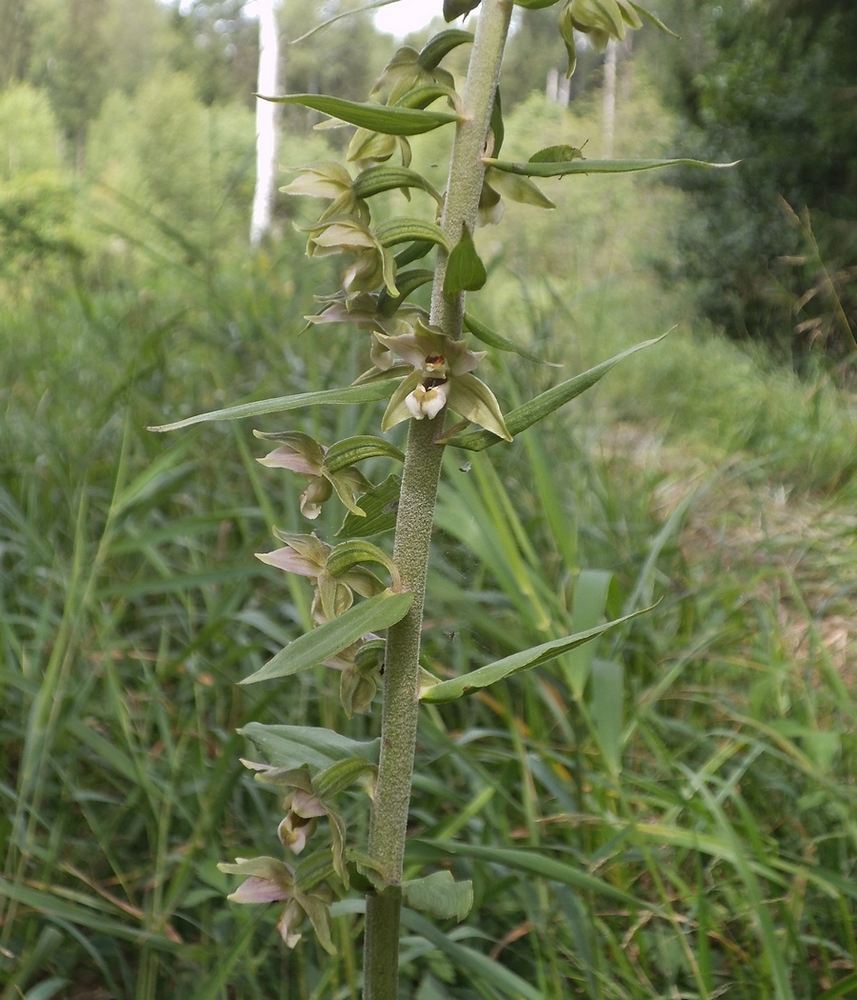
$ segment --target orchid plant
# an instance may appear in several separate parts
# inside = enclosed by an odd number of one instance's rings
[[[312,581],[314,628],[289,644],[242,684],[269,682],[324,664],[340,673],[340,696],[346,715],[372,712],[382,691],[378,738],[362,742],[323,728],[249,725],[242,730],[267,762],[243,761],[256,779],[284,789],[283,815],[275,834],[282,856],[241,859],[220,868],[243,877],[232,902],[283,904],[278,926],[285,947],[295,947],[307,922],[323,948],[333,952],[330,905],[351,892],[365,895],[364,996],[369,1000],[397,997],[400,912],[404,903],[439,918],[465,918],[473,900],[469,883],[456,883],[447,869],[404,881],[403,870],[419,703],[441,704],[552,659],[603,634],[625,618],[531,648],[458,677],[432,677],[420,666],[420,641],[433,510],[445,447],[479,450],[510,440],[588,388],[639,345],[555,386],[505,414],[491,388],[476,373],[487,351],[473,349],[466,333],[493,350],[522,350],[464,310],[466,293],[480,290],[488,278],[473,238],[476,226],[499,222],[504,197],[547,209],[554,205],[532,180],[573,174],[633,171],[694,160],[588,161],[574,146],[558,145],[536,151],[526,163],[501,159],[504,131],[498,81],[514,3],[507,0],[445,0],[444,11],[448,23],[479,8],[475,34],[454,26],[438,33],[420,51],[401,47],[386,66],[366,104],[304,93],[264,99],[305,106],[355,127],[345,163],[329,162],[305,168],[283,190],[288,194],[325,200],[328,204],[306,233],[309,258],[335,255],[343,261],[338,288],[318,298],[322,306],[310,324],[346,324],[363,334],[370,367],[349,386],[238,406],[156,428],[162,431],[210,420],[283,412],[318,403],[345,404],[389,400],[379,427],[383,434],[404,421],[410,425],[405,453],[381,435],[358,435],[326,446],[300,430],[256,434],[277,446],[258,461],[306,479],[299,510],[310,521],[334,498],[347,510],[348,540],[332,546],[310,533],[273,532],[283,546],[258,557],[267,564]],[[665,27],[633,0],[516,0],[525,10],[560,5],[559,28],[573,72],[580,35],[599,50],[647,21]],[[438,128],[454,130],[446,191],[440,193],[411,166],[410,137]],[[433,219],[406,216],[375,221],[371,200],[384,191],[424,191],[436,208]],[[368,844],[356,843],[338,808],[339,799],[362,790],[370,815]],[[374,485],[357,466],[370,457],[404,464],[401,475]],[[471,46],[468,72],[462,90],[441,63],[453,48]],[[367,539],[381,532],[389,509],[397,510],[392,554]],[[431,282],[431,308],[424,310],[410,297]],[[435,255],[431,267],[413,265]]]

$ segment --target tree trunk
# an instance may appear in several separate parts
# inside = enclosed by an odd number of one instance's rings
[[[270,229],[275,188],[278,140],[277,117],[278,105],[258,99],[256,113],[256,151],[257,171],[251,221],[250,238],[251,246],[256,247]],[[258,73],[257,92],[270,97],[278,92],[278,38],[275,8],[275,0],[258,0],[260,49]]]

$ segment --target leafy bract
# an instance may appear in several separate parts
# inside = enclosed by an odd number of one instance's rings
[[[735,167],[741,160],[724,163],[717,163],[685,158],[620,160],[588,160],[577,157],[571,160],[559,161],[540,161],[515,162],[489,158],[482,158],[486,166],[509,173],[546,178],[551,177],[559,177],[569,174],[626,173],[642,171],[674,166],[682,166],[715,169]]]
[[[365,511],[365,518],[348,513],[336,536],[354,538],[359,537],[368,537],[391,530],[395,527],[401,482],[398,477],[391,475],[382,483],[360,498],[361,509]]]
[[[506,414],[505,418],[506,426],[512,435],[518,434],[539,421],[595,384],[619,362],[637,351],[660,342],[667,335],[640,343],[588,370],[544,392]],[[482,450],[498,441],[496,436],[485,430],[459,433],[452,436],[446,443],[474,451]]]
[[[332,657],[368,633],[384,629],[398,622],[407,612],[413,600],[413,593],[395,593],[385,591],[352,607],[339,616],[298,637],[278,653],[259,670],[239,683],[246,684],[292,675],[317,665]]]
[[[457,122],[458,117],[453,113],[397,106],[389,106],[371,102],[354,102],[327,95],[303,94],[272,96],[257,94],[258,98],[275,103],[300,105],[368,130],[389,135],[410,136],[425,133],[445,124]]]
[[[471,881],[456,882],[449,870],[443,870],[418,879],[403,881],[402,886],[402,898],[407,905],[430,914],[438,919],[455,919],[461,921],[466,917],[473,905],[473,887]]]
[[[634,613],[582,632],[550,641],[513,654],[466,674],[425,687],[420,692],[421,701],[440,703],[454,700],[473,691],[481,689],[514,674],[547,662],[589,641],[651,609],[643,609]]]
[[[200,414],[167,424],[147,427],[147,430],[160,433],[184,428],[197,424],[222,420],[232,420],[291,410],[318,404],[346,405],[380,400],[388,398],[396,387],[389,382],[380,381],[347,387],[316,391],[251,402]]]
[[[444,282],[444,293],[450,300],[461,291],[477,290],[483,287],[487,279],[486,269],[476,250],[472,234],[465,224],[460,239],[449,255]]]
[[[296,769],[305,766],[311,768],[313,772],[323,771],[338,762],[358,758],[374,764],[378,761],[380,740],[356,741],[326,728],[282,725],[266,725],[255,721],[236,731],[251,741],[271,765],[280,768]]]

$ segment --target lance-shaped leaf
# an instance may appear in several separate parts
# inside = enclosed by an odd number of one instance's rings
[[[387,382],[375,382],[333,389],[316,391],[256,401],[194,415],[165,425],[149,426],[147,430],[160,433],[184,428],[202,423],[223,420],[232,420],[287,411],[320,404],[337,405],[355,404],[386,399],[392,394],[395,386]]]
[[[351,540],[337,545],[330,553],[326,562],[326,570],[333,577],[345,576],[349,570],[366,562],[373,562],[384,566],[391,575],[392,584],[395,589],[400,588],[400,578],[398,569],[389,556],[372,543],[361,540]]]
[[[427,912],[437,919],[453,919],[460,921],[465,919],[473,906],[473,887],[471,881],[456,882],[452,875],[447,869],[416,879],[402,881],[402,897],[405,904],[415,909]]]
[[[428,702],[437,703],[452,701],[468,693],[488,686],[514,674],[547,662],[650,610],[646,608],[602,625],[573,635],[550,641],[516,653],[461,676],[429,686],[420,692],[421,699]]]
[[[662,341],[663,336],[636,345],[598,365],[550,389],[507,413],[505,417],[506,426],[512,435],[520,433],[594,385],[620,361],[640,350]],[[497,442],[497,437],[484,431],[457,433],[445,442],[468,450],[479,451]]]
[[[272,765],[285,769],[298,769],[305,766],[315,771],[323,771],[338,762],[358,758],[373,763],[378,762],[380,740],[356,741],[326,728],[282,725],[268,725],[252,721],[236,731],[250,740]]]
[[[461,238],[449,255],[444,282],[444,294],[450,300],[463,291],[477,290],[483,287],[487,279],[486,269],[476,250],[472,235],[466,224],[463,224]]]
[[[464,324],[467,330],[472,333],[475,337],[487,345],[496,349],[514,353],[537,364],[555,367],[561,367],[555,363],[545,362],[536,355],[524,348],[517,345],[478,320],[469,313],[464,314]]]
[[[399,461],[404,461],[404,455],[399,448],[382,438],[371,435],[359,435],[344,439],[330,446],[325,454],[323,465],[328,472],[334,473],[357,462],[374,457],[386,457],[393,458]]]
[[[444,232],[438,225],[421,219],[410,217],[398,217],[379,223],[374,230],[374,234],[379,243],[388,248],[404,242],[422,244],[429,241],[450,250],[451,246]]]
[[[482,158],[485,165],[508,173],[545,178],[552,177],[559,177],[570,174],[619,173],[628,173],[674,166],[684,166],[711,169],[719,169],[735,167],[741,160],[723,163],[717,163],[685,158],[622,160],[590,160],[579,158],[566,161],[535,161],[517,162],[501,160],[493,158]]]
[[[412,292],[433,280],[434,272],[427,269],[413,269],[409,271],[399,272],[396,277],[396,284],[399,291],[399,296],[391,296],[386,289],[382,289],[378,296],[377,303],[377,314],[383,319],[388,319],[392,317]]]
[[[387,628],[402,619],[409,609],[413,600],[413,593],[395,593],[385,591],[354,606],[336,618],[320,625],[291,642],[255,673],[240,682],[246,684],[292,675],[311,668],[334,656],[369,632],[374,632]]]
[[[524,176],[489,168],[486,172],[485,181],[501,195],[513,201],[544,209],[555,209],[555,205],[534,183]]]
[[[429,71],[435,69],[447,53],[462,44],[473,42],[473,34],[461,29],[447,29],[434,35],[419,53],[417,61],[422,68]]]
[[[443,13],[444,19],[447,23],[461,16],[465,15],[479,6],[480,0],[444,0],[443,5]]]
[[[380,485],[360,498],[361,509],[365,511],[365,518],[348,514],[337,533],[337,537],[353,538],[358,537],[369,537],[389,531],[395,527],[401,485],[399,477],[391,475]]]
[[[371,102],[354,102],[330,96],[310,94],[296,94],[277,96],[255,95],[262,99],[275,103],[300,105],[368,130],[390,135],[407,136],[422,134],[443,125],[458,122],[458,116],[447,112],[383,105]]]
[[[383,192],[403,188],[416,188],[426,191],[440,205],[443,201],[442,197],[432,185],[420,174],[410,168],[377,165],[368,168],[360,173],[353,182],[352,191],[356,197],[364,199]]]

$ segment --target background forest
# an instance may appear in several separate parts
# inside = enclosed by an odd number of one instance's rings
[[[426,663],[460,673],[514,649],[586,627],[594,611],[577,594],[596,594],[613,618],[660,600],[656,609],[582,654],[592,672],[586,691],[574,692],[580,658],[563,659],[449,711],[427,710],[420,741],[413,865],[431,859],[432,839],[465,844],[456,870],[475,881],[477,903],[467,923],[431,937],[414,923],[404,944],[407,991],[417,1000],[512,997],[828,999],[857,995],[857,752],[853,605],[857,583],[853,370],[857,313],[857,8],[839,0],[662,0],[656,11],[682,39],[644,30],[620,48],[612,99],[601,54],[585,52],[567,89],[555,9],[518,12],[501,83],[510,159],[563,135],[586,154],[743,161],[735,170],[552,181],[556,213],[509,205],[501,227],[476,234],[483,260],[503,275],[479,315],[538,358],[579,371],[677,324],[667,341],[624,362],[592,393],[488,462],[451,452],[440,497]],[[0,998],[38,1000],[358,997],[359,923],[343,908],[333,961],[308,940],[291,954],[277,947],[272,914],[225,903],[231,884],[214,866],[250,845],[265,854],[278,802],[241,773],[239,727],[254,719],[335,726],[340,710],[322,672],[269,692],[234,685],[309,623],[309,594],[254,561],[299,491],[259,467],[249,424],[218,424],[163,439],[142,428],[222,405],[320,388],[367,365],[345,335],[326,335],[323,351],[308,352],[304,319],[329,273],[324,262],[304,263],[303,206],[280,195],[270,236],[251,253],[257,25],[241,0],[0,0]],[[282,89],[363,99],[398,44],[361,13],[283,48]],[[317,118],[294,108],[282,114],[281,174],[345,147],[343,130],[308,131]],[[554,369],[512,354],[491,373],[504,405],[515,405],[514,383],[538,392],[558,379]],[[351,4],[284,0],[278,18],[286,42]],[[340,435],[357,417],[312,410],[300,428],[320,437]],[[443,159],[430,136],[414,144],[425,168]]]

